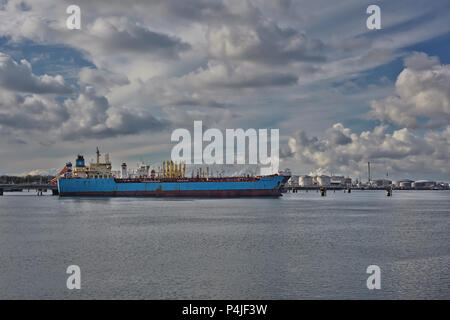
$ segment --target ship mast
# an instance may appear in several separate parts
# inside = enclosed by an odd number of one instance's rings
[[[100,160],[100,154],[98,146],[96,149],[96,163],[99,164]]]

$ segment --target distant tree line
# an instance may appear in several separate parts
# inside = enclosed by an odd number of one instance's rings
[[[11,176],[4,175],[0,176],[0,184],[14,184],[35,183],[39,183],[48,184],[54,177],[55,176],[45,175],[47,176],[38,175],[16,176]]]

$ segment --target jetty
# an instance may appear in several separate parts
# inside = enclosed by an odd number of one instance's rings
[[[37,195],[41,195],[48,190],[52,190],[52,195],[58,195],[58,190],[57,185],[53,184],[30,183],[29,183],[26,183],[22,184],[0,184],[0,195],[3,195],[4,192],[13,191],[34,190],[39,194]]]

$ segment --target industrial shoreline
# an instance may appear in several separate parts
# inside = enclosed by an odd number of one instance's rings
[[[0,196],[5,192],[18,191],[34,189],[40,195],[51,189],[53,195],[68,196],[121,196],[218,197],[281,196],[282,193],[315,190],[326,196],[326,190],[342,190],[349,193],[353,190],[386,190],[389,197],[393,190],[450,190],[450,183],[427,180],[415,180],[405,179],[391,181],[388,177],[381,179],[372,179],[370,161],[367,168],[368,172],[367,182],[363,182],[361,178],[354,180],[350,177],[339,175],[292,175],[289,168],[269,176],[256,176],[252,175],[232,176],[215,176],[209,174],[209,167],[197,169],[191,172],[191,178],[186,175],[186,164],[181,162],[163,161],[162,166],[152,167],[143,163],[135,169],[128,170],[126,163],[121,163],[121,171],[114,171],[108,154],[104,154],[104,162],[100,162],[100,153],[97,147],[96,154],[96,161],[86,165],[83,155],[78,155],[75,167],[68,161],[56,176],[38,176],[16,177],[0,176]]]
[[[340,190],[344,189],[359,190],[384,190],[388,189],[397,190],[450,190],[450,186],[449,183],[443,182],[439,182],[428,180],[417,180],[415,181],[407,179],[401,180],[397,180],[379,179],[363,182],[356,180],[355,182],[350,178],[345,178],[342,176],[329,176],[323,175],[317,176],[301,175],[303,176],[292,175],[286,185],[287,190],[314,190],[324,188],[331,190]]]
[[[286,185],[287,189],[317,189],[321,188],[336,189],[348,189],[371,190],[389,189],[392,190],[450,190],[450,184],[446,182],[438,182],[430,180],[414,180],[408,179],[390,180],[388,171],[385,178],[381,178],[373,179],[371,173],[371,163],[367,162],[367,181],[363,182],[361,178],[354,180],[350,177],[346,177],[341,175],[292,175]]]

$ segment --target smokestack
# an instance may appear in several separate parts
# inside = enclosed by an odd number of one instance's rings
[[[128,177],[127,166],[125,162],[123,164],[122,162],[121,169],[121,178],[126,178]]]
[[[368,181],[370,184],[371,179],[370,164],[370,162],[368,162]]]

